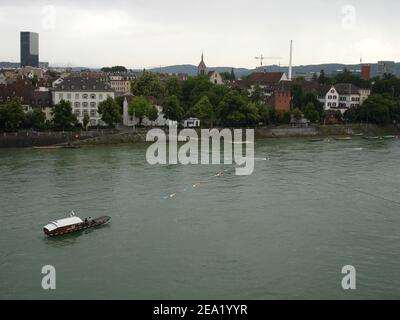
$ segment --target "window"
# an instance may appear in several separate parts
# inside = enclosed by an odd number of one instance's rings
[[[76,93],[75,95],[75,99],[79,99],[79,93]]]
[[[67,95],[67,99],[70,100],[71,98],[71,93],[68,93]]]
[[[96,108],[96,102],[91,102],[90,105],[91,108]]]
[[[80,102],[75,102],[74,106],[75,104],[75,108],[79,108],[80,106]]]
[[[83,102],[83,107],[86,107],[84,108],[88,107],[88,102]]]
[[[83,115],[88,115],[89,113],[87,109],[83,110]]]
[[[88,99],[88,94],[83,94],[82,97],[84,99]]]
[[[96,94],[91,94],[90,98],[93,100],[94,99],[96,99]]]
[[[59,99],[62,100],[63,98],[63,94],[61,93],[59,93]]]
[[[92,110],[91,109],[90,114],[92,117],[96,117],[96,110]]]
[[[103,94],[99,94],[99,99],[103,99]]]
[[[78,109],[76,110],[74,111],[76,112],[74,112],[77,117],[79,117],[81,115],[81,111]]]

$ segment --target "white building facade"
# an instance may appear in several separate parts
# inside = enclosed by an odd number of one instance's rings
[[[324,110],[339,110],[343,113],[349,109],[355,107],[359,107],[367,100],[371,93],[371,89],[361,89],[351,84],[338,84],[324,89],[319,97],[319,101],[324,104]]]
[[[209,79],[211,83],[215,84],[220,85],[224,84],[222,77],[220,73],[216,71],[210,71],[208,74]]]
[[[71,103],[72,111],[76,116],[78,120],[82,123],[86,114],[90,120],[89,124],[94,126],[99,125],[104,125],[98,112],[98,105],[110,97],[115,99],[115,93],[108,84],[106,84],[95,79],[87,78],[66,78],[63,82],[56,87],[52,92],[53,103],[57,104],[62,100],[68,101]]]

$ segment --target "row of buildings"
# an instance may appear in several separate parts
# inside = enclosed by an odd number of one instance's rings
[[[110,73],[89,71],[77,72],[70,72],[53,73],[33,66],[26,66],[16,69],[0,70],[0,104],[9,101],[15,97],[20,98],[24,111],[28,112],[34,108],[40,108],[46,113],[47,119],[51,120],[51,107],[63,100],[70,101],[74,113],[81,122],[85,116],[89,116],[91,125],[103,125],[98,112],[98,105],[109,97],[114,99],[119,96],[123,96],[128,103],[131,98],[131,82],[140,76],[140,72],[120,72]],[[214,84],[240,88],[248,91],[249,95],[253,94],[256,90],[261,90],[263,97],[260,102],[268,104],[278,110],[289,111],[293,108],[291,90],[292,82],[284,72],[270,72],[260,69],[244,79],[234,80],[224,80],[219,72],[207,68],[203,53],[197,71],[199,75],[207,76],[210,82]],[[315,81],[298,82],[302,87],[304,93],[312,93],[316,95],[326,110],[338,110],[343,113],[350,108],[359,106],[371,95],[369,90],[356,87],[350,84],[338,84],[334,86],[324,86]],[[124,125],[132,125],[132,118],[129,122],[128,115],[124,113]],[[177,75],[181,81],[187,80],[188,75]],[[160,74],[161,80],[166,80],[170,75]],[[163,108],[155,103],[160,113]],[[160,118],[157,123],[164,121]]]

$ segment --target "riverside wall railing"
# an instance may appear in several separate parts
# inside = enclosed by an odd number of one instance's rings
[[[116,130],[100,129],[99,130],[85,131],[59,132],[49,131],[45,132],[31,131],[5,132],[0,132],[0,148],[10,148],[14,147],[19,148],[24,147],[43,146],[47,146],[71,142],[75,142],[93,138],[106,135],[114,134],[118,132]]]

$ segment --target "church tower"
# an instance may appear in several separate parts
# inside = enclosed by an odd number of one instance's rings
[[[198,75],[206,75],[206,69],[207,69],[206,65],[204,61],[204,55],[202,52],[201,61],[198,67],[198,72],[197,70]]]

